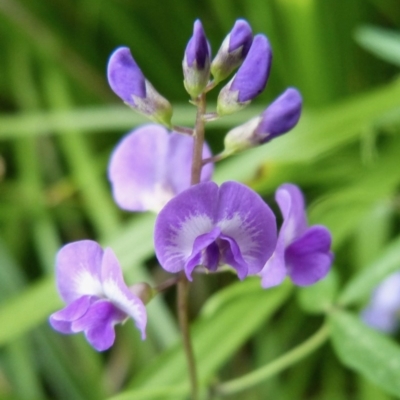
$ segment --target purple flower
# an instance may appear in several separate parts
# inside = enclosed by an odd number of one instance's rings
[[[275,216],[259,195],[247,187],[237,182],[225,182],[219,188],[214,182],[206,182],[193,186],[171,200],[161,211],[156,221],[155,230],[155,248],[157,257],[162,267],[169,272],[176,273],[183,270],[191,281],[191,275],[196,266],[202,266],[211,271],[216,271],[219,265],[228,264],[236,270],[239,278],[243,279],[249,274],[255,274],[261,271],[266,262],[273,252],[276,244],[276,225]]]
[[[172,198],[190,186],[191,168],[193,145],[193,138],[176,133],[170,133],[162,126],[151,124],[142,126],[125,136],[113,152],[109,167],[109,178],[112,184],[113,197],[118,205],[123,209],[131,211],[141,211],[152,210],[157,212]],[[211,180],[213,169],[213,164],[206,164],[202,171],[202,181]],[[211,152],[205,143],[203,150],[203,158],[211,157]]]
[[[369,304],[367,306],[362,312],[362,318],[366,324],[378,330],[389,333],[394,333],[398,327],[400,322],[400,272],[393,273],[380,283],[374,291]]]
[[[308,228],[306,218],[303,195],[298,187],[292,184],[283,184],[277,189],[275,197],[277,202],[281,210],[284,220],[280,230],[275,251],[264,267],[260,274],[262,281],[262,287],[266,288],[280,284],[288,274],[295,285],[302,286],[311,285],[326,276],[330,269],[333,259],[333,255],[330,250],[331,242],[331,235],[328,229],[323,226],[315,225]]]
[[[145,77],[132,56],[128,47],[120,47],[112,54],[109,60],[107,72],[109,85],[114,92],[128,105],[137,111],[143,114],[152,120],[167,126],[171,125],[172,108],[169,102],[157,92],[151,84]]]
[[[217,109],[218,115],[223,115],[230,114],[239,110],[247,105],[264,90],[269,76],[272,59],[272,51],[267,38],[260,34],[255,36],[252,43],[249,51],[243,63],[233,78],[221,91],[218,97]]]
[[[101,351],[108,349],[113,345],[115,338],[114,324],[123,322],[129,317],[133,318],[137,327],[141,332],[142,339],[145,339],[145,329],[147,320],[146,309],[141,299],[130,291],[124,282],[120,266],[111,248],[102,249],[95,241],[85,240],[65,245],[58,253],[56,263],[56,273],[57,285],[61,298],[66,302],[66,307],[50,316],[50,323],[55,330],[65,334],[84,332],[88,341],[96,350]]]
[[[210,68],[211,50],[202,25],[199,19],[194,22],[193,35],[189,41],[186,48],[183,62],[184,84],[185,88],[192,98],[195,98],[201,94],[208,83],[210,74]]]
[[[234,27],[224,40],[216,56],[211,64],[211,72],[214,78],[215,83],[219,82],[226,78],[236,68],[242,63],[249,51],[253,39],[252,36],[252,30],[249,24],[244,20],[240,19],[235,22]]]
[[[294,88],[288,88],[285,92],[278,97],[262,114],[231,130],[225,137],[224,143],[226,152],[230,154],[265,143],[285,133],[293,128],[297,123],[300,117],[302,106],[302,98],[299,92]]]

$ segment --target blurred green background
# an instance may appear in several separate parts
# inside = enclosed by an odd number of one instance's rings
[[[153,215],[134,215],[120,211],[113,202],[106,174],[109,155],[121,136],[146,120],[124,106],[108,87],[105,74],[108,57],[117,46],[128,45],[142,70],[155,87],[174,104],[174,124],[193,125],[194,112],[183,87],[181,65],[184,50],[196,18],[202,21],[214,53],[238,17],[248,19],[255,33],[267,34],[274,52],[272,72],[265,93],[239,114],[210,123],[206,136],[215,152],[221,149],[224,132],[257,114],[288,86],[296,86],[304,96],[305,110],[300,123],[293,132],[269,144],[234,157],[217,166],[215,181],[234,179],[249,183],[273,205],[273,192],[279,184],[290,181],[301,185],[307,197],[311,222],[325,224],[334,232],[335,270],[340,287],[360,271],[379,264],[389,248],[398,259],[376,276],[380,279],[391,270],[400,269],[399,221],[400,145],[400,83],[397,78],[400,61],[400,3],[396,0],[69,0],[0,0],[0,399],[30,400],[49,399],[104,399],[128,389],[134,390],[125,399],[183,399],[181,392],[174,394],[174,384],[184,384],[186,370],[180,350],[173,291],[149,304],[149,339],[142,343],[131,322],[117,328],[118,342],[107,354],[97,354],[81,335],[67,338],[52,331],[47,324],[48,315],[63,304],[56,293],[53,274],[55,253],[62,244],[89,237],[115,249],[130,283],[144,279],[158,282],[167,276],[157,267],[152,248]],[[191,292],[194,332],[201,379],[204,384],[232,378],[260,366],[306,339],[321,324],[322,316],[306,314],[307,310],[287,286],[265,292],[252,283],[231,286],[232,277],[199,277]],[[388,400],[390,396],[339,364],[329,344],[316,354],[254,388],[229,399],[259,399]],[[351,305],[356,310],[366,302],[372,286]],[[209,95],[211,111],[219,88]],[[205,301],[209,305],[196,317]]]

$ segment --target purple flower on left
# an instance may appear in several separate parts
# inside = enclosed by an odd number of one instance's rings
[[[141,299],[130,291],[124,281],[119,263],[111,248],[102,249],[95,241],[85,240],[68,244],[61,248],[57,255],[56,264],[56,277],[59,294],[66,304],[65,308],[52,314],[49,320],[52,327],[61,333],[68,334],[84,332],[87,340],[97,351],[104,351],[111,347],[115,340],[114,326],[118,323],[123,323],[128,317],[132,317],[141,333],[142,339],[146,338],[145,330],[147,319],[146,309]]]
[[[112,186],[113,196],[117,204],[123,209],[130,211],[145,211],[149,210],[157,212],[172,198],[186,189],[190,186],[191,167],[193,148],[193,138],[173,132],[169,133],[164,127],[154,124],[149,124],[141,126],[124,137],[115,149],[111,158],[108,173]],[[209,163],[202,170],[201,181],[210,181],[213,171],[213,164]],[[203,148],[203,158],[211,157],[210,148],[205,144]]]

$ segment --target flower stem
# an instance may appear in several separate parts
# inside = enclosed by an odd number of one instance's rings
[[[202,156],[205,130],[203,117],[205,113],[206,109],[206,99],[205,92],[198,97],[197,103],[197,108],[196,123],[194,133],[194,140],[193,155],[191,175],[191,185],[194,185],[200,182],[201,172],[203,164],[202,160]]]
[[[329,338],[329,331],[328,327],[325,323],[316,333],[303,343],[287,353],[268,364],[243,376],[218,385],[214,389],[215,393],[224,396],[234,394],[254,386],[274,375],[280,372],[299,361],[310,354],[323,344]]]
[[[178,282],[178,292],[177,303],[179,323],[183,341],[183,345],[188,366],[192,400],[198,400],[198,389],[196,365],[190,334],[188,315],[188,293],[189,283],[183,270],[180,274],[180,278]]]

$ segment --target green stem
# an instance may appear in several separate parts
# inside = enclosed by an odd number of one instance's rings
[[[204,93],[199,96],[197,103],[197,109],[196,122],[194,134],[194,142],[193,155],[192,166],[191,181],[191,185],[194,185],[200,182],[201,172],[203,164],[202,156],[205,132],[204,121],[203,117],[205,113],[206,109],[206,97]]]
[[[277,359],[266,365],[239,378],[217,385],[214,390],[218,395],[230,395],[244,390],[254,386],[277,374],[310,354],[322,345],[329,338],[329,331],[328,327],[325,323],[316,333],[303,343]]]
[[[183,270],[180,274],[180,278],[177,285],[178,291],[177,303],[179,323],[183,341],[183,345],[186,357],[189,373],[191,392],[191,400],[198,400],[198,385],[197,378],[196,363],[192,344],[190,335],[188,315],[188,293],[189,283]]]

